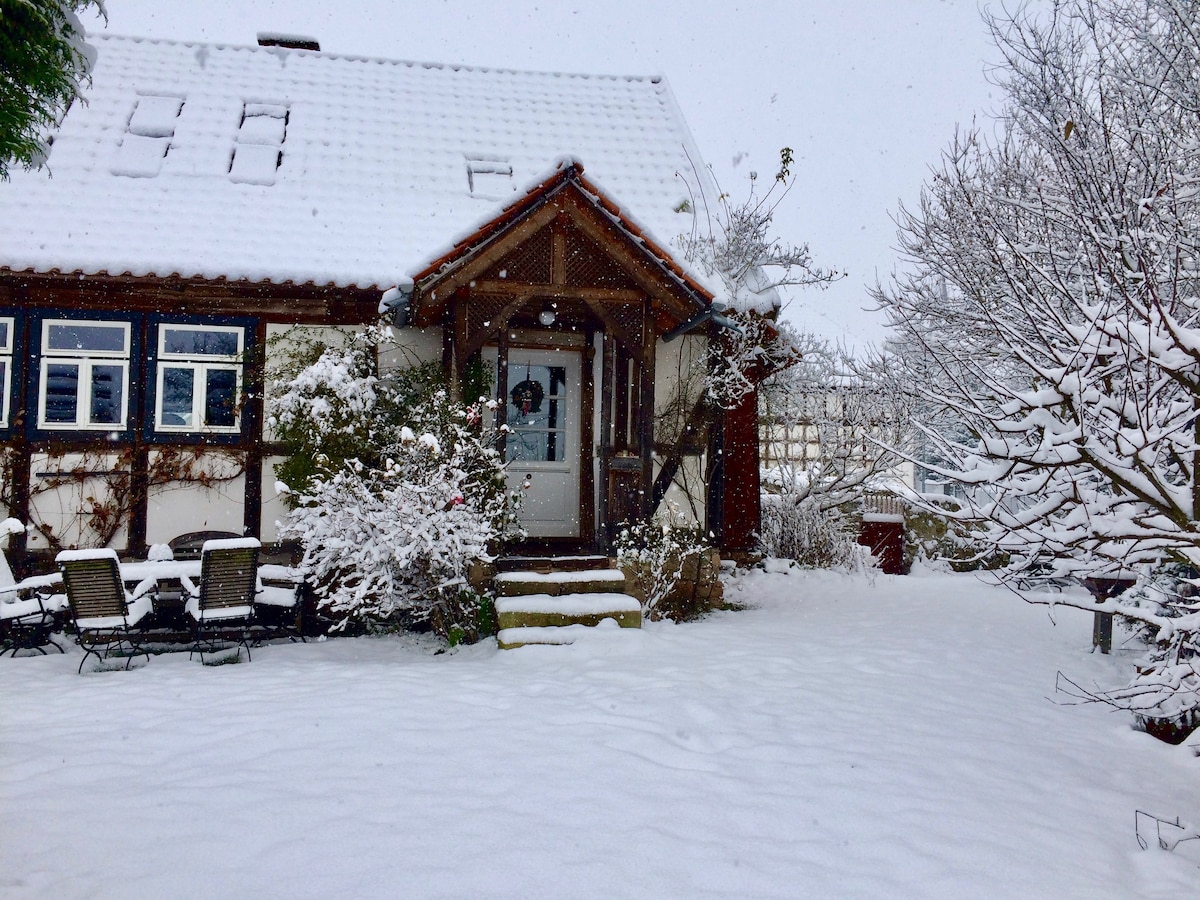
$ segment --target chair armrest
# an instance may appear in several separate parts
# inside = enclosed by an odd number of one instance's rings
[[[157,591],[157,580],[152,578],[147,578],[138,583],[130,593],[132,599],[137,599],[147,594],[152,593]]]

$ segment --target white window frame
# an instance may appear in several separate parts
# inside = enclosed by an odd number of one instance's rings
[[[6,328],[6,339],[0,342],[0,362],[5,368],[0,380],[0,423],[0,427],[9,427],[10,402],[13,372],[14,337],[15,321],[14,317],[2,316],[0,322]]]
[[[242,428],[240,406],[235,406],[233,426],[208,425],[203,419],[207,407],[207,389],[208,373],[212,371],[231,371],[235,375],[234,394],[239,404],[242,396],[245,341],[245,328],[241,326],[228,326],[175,322],[160,322],[157,327],[156,387],[154,418],[154,430],[161,433],[176,433],[239,434]],[[237,336],[237,351],[233,354],[214,354],[170,352],[166,350],[167,333],[171,330],[230,333]],[[193,374],[192,409],[189,422],[182,424],[169,424],[164,421],[163,405],[165,397],[164,383],[167,369],[190,370]]]
[[[46,318],[41,321],[41,355],[38,400],[38,428],[48,430],[82,430],[111,432],[124,430],[128,424],[130,352],[132,332],[132,323],[113,320],[93,320]],[[46,416],[47,389],[50,365],[78,365],[79,372],[75,408],[76,416],[74,422],[49,422]],[[102,327],[120,329],[123,334],[123,351],[50,348],[50,333],[53,326]],[[89,420],[92,402],[93,369],[97,366],[118,366],[121,371],[121,404],[117,422],[94,423]]]

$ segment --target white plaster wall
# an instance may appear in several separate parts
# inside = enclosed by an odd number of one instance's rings
[[[656,410],[660,410],[669,403],[682,378],[688,398],[694,402],[700,388],[700,374],[702,374],[707,343],[707,339],[702,336],[687,335],[669,342],[657,341],[655,365],[656,369],[655,402]]]
[[[166,543],[182,534],[208,530],[223,531],[242,536],[244,529],[245,477],[240,471],[241,461],[224,453],[209,453],[201,456],[195,464],[195,471],[216,479],[210,487],[191,481],[177,481],[150,487],[148,491],[147,524],[147,540],[149,544]],[[153,470],[158,453],[150,451],[150,465]]]
[[[702,478],[705,467],[706,456],[684,456],[675,479],[668,488],[658,512],[661,518],[669,518],[691,525],[702,525],[706,523],[706,491]],[[661,460],[656,459],[654,468],[656,477],[661,468]],[[684,489],[685,484],[690,491]]]
[[[442,356],[442,328],[417,329],[413,328],[392,329],[396,344],[380,353],[379,362],[381,371],[408,368],[422,363],[440,361]]]
[[[286,517],[288,510],[281,494],[276,490],[277,476],[275,466],[284,461],[284,457],[270,457],[265,459],[262,464],[261,540],[264,544],[279,542],[279,530],[277,524]]]
[[[86,525],[95,504],[106,505],[113,499],[108,483],[103,477],[70,478],[68,483],[50,488],[55,475],[64,475],[74,470],[83,470],[92,472],[129,471],[117,468],[121,458],[115,454],[93,454],[69,453],[58,457],[36,452],[31,458],[31,474],[30,525],[47,525],[63,548],[100,547],[100,536]],[[35,527],[30,533],[28,547],[34,550],[52,548],[51,542]],[[119,549],[127,544],[127,523],[123,523],[108,544]]]
[[[656,369],[655,402],[656,415],[662,413],[682,389],[685,409],[690,410],[702,388],[700,374],[703,370],[707,341],[706,337],[689,335],[669,342],[658,341],[655,362]],[[666,515],[670,509],[692,524],[705,522],[706,490],[701,478],[704,468],[704,455],[683,457],[679,472],[669,488],[659,509],[660,515]],[[661,459],[655,459],[655,475],[661,467]]]

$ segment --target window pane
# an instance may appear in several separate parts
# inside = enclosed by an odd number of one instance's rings
[[[209,426],[222,427],[232,427],[236,425],[236,372],[220,368],[207,371],[207,387],[205,409],[205,424]]]
[[[163,353],[190,355],[236,356],[238,352],[239,333],[232,331],[215,331],[196,329],[169,327],[164,329]]]
[[[72,323],[64,324],[48,322],[47,345],[50,350],[74,351],[126,352],[126,328],[118,326]]]
[[[44,403],[45,421],[49,423],[65,423],[74,424],[77,419],[77,406],[79,375],[79,366],[66,364],[48,364]]]
[[[506,454],[508,461],[538,462],[555,461],[548,446],[548,434],[544,432],[533,432],[516,430],[508,435],[506,445]]]
[[[10,330],[9,322],[4,320],[0,320],[0,347],[9,348],[9,328]]]
[[[164,367],[162,375],[162,395],[160,403],[161,415],[159,424],[166,426],[187,426],[192,425],[194,388],[194,372],[191,368],[171,367]]]
[[[90,422],[94,424],[122,424],[122,415],[124,380],[124,367],[119,365],[93,365],[92,370]]]
[[[0,425],[7,425],[8,385],[8,360],[0,357],[0,393]]]

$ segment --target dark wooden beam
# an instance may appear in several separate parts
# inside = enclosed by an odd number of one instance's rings
[[[247,368],[245,391],[247,399],[244,412],[243,433],[247,435],[244,468],[245,495],[244,500],[244,535],[262,539],[263,474],[263,439],[267,326],[265,321],[259,320],[255,331],[253,352]]]
[[[581,495],[580,528],[580,539],[586,545],[595,545],[595,511],[594,416],[595,408],[593,331],[589,328],[585,333],[586,342],[581,355],[581,391],[580,490]]]
[[[644,519],[650,515],[653,483],[653,463],[655,380],[655,343],[652,302],[648,297],[643,306],[640,385],[639,420],[639,445],[641,468],[639,507]]]
[[[540,283],[531,283],[497,279],[481,279],[474,282],[474,292],[500,296],[523,296],[541,299],[576,300],[599,302],[631,303],[640,301],[646,294],[642,291],[633,289],[559,285]]]

